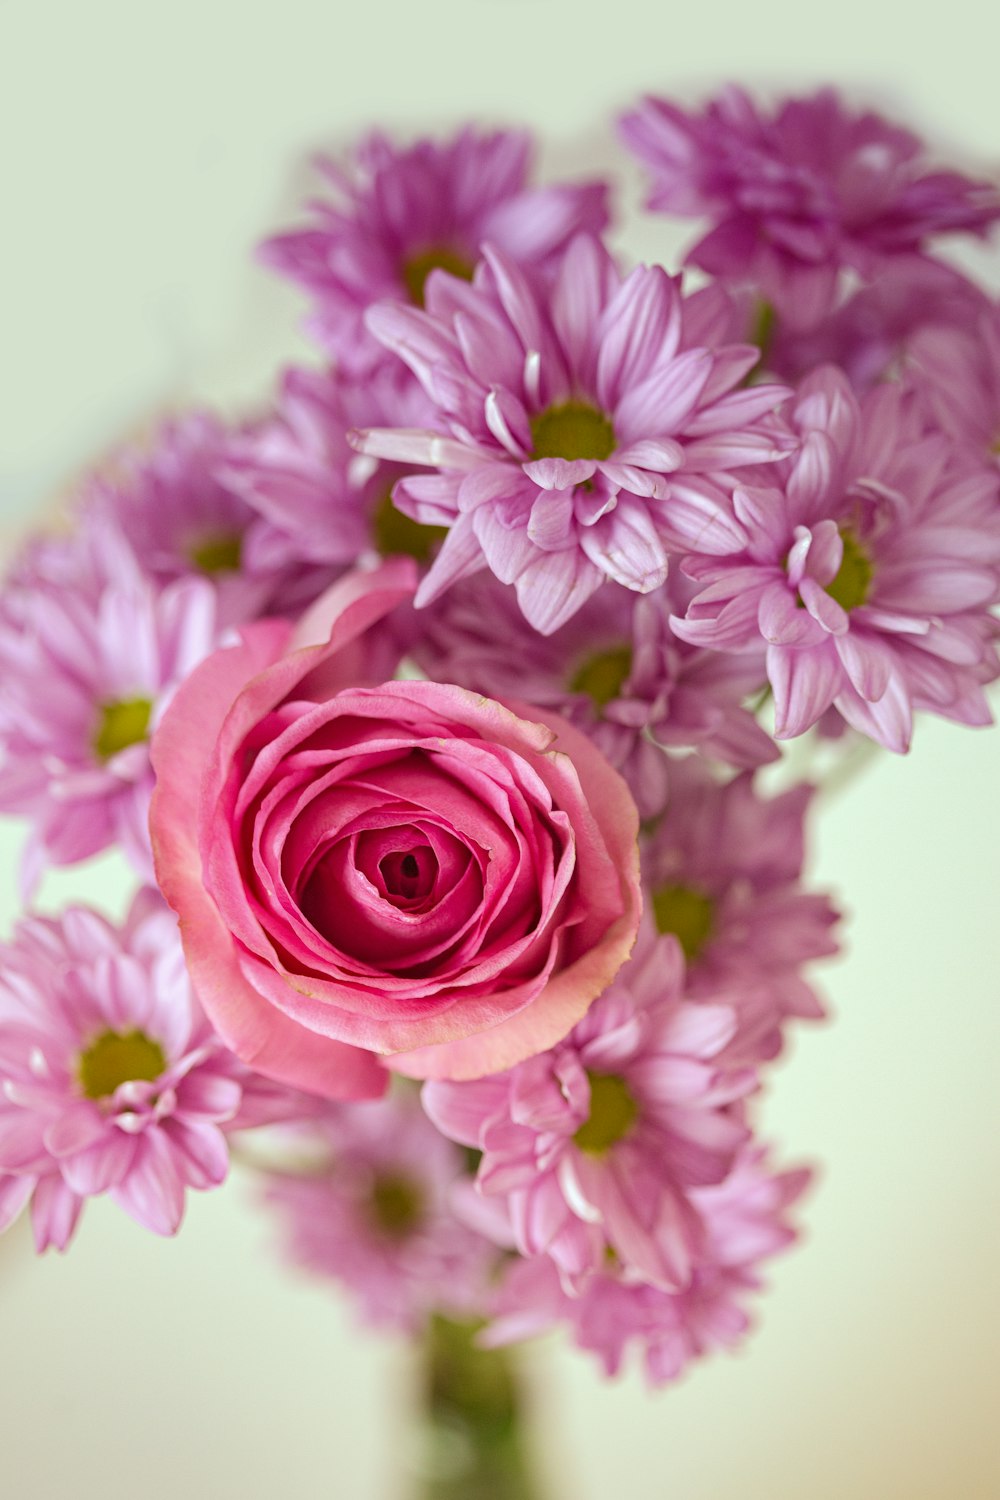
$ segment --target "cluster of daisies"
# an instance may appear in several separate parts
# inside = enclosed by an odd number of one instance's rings
[[[135,868],[139,892],[120,926],[84,906],[20,921],[0,960],[0,1230],[29,1210],[38,1249],[67,1247],[87,1198],[105,1193],[152,1232],[176,1233],[187,1193],[224,1182],[234,1133],[277,1126],[285,1154],[263,1186],[295,1261],[349,1286],[369,1321],[416,1332],[434,1312],[483,1321],[482,1341],[501,1344],[561,1324],[612,1373],[633,1354],[656,1383],[744,1333],[766,1262],[795,1238],[790,1215],[809,1174],[777,1168],[754,1132],[754,1098],[792,1023],[823,1014],[807,966],[836,951],[834,906],[801,884],[808,785],[765,796],[756,774],[801,735],[908,751],[918,710],[977,726],[991,722],[985,688],[1000,675],[1000,307],[941,254],[951,236],[987,234],[1000,220],[997,187],[931,166],[916,136],[825,91],[766,109],[733,88],[698,110],[650,97],[620,121],[621,140],[648,173],[650,210],[701,221],[682,274],[629,263],[612,244],[608,183],[531,184],[527,135],[473,130],[401,147],[377,133],[334,162],[300,226],[265,243],[264,260],[307,292],[318,360],[284,372],[269,407],[236,424],[204,411],[177,415],[83,484],[66,530],[33,538],[9,568],[0,598],[0,811],[28,820],[21,882],[30,902],[45,871],[118,847]],[[400,625],[408,673],[559,713],[585,733],[626,780],[640,813],[645,915],[632,956],[578,1024],[552,1049],[485,1078],[405,1083],[373,1103],[328,1103],[258,1075],[214,1034],[189,980],[175,918],[154,886],[147,817],[154,779],[148,744],[176,689],[202,660],[253,620],[299,615],[348,569],[401,553],[417,560],[422,582]]]

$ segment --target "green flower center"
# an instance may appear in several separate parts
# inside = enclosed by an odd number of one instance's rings
[[[838,571],[825,590],[847,613],[866,602],[873,575],[872,563],[856,537],[847,529],[840,531],[843,548],[843,557]]]
[[[411,302],[420,308],[424,308],[426,280],[432,271],[439,269],[466,281],[472,280],[475,265],[448,246],[438,245],[429,247],[408,258],[401,267],[401,276]]]
[[[166,1069],[167,1061],[161,1045],[136,1029],[126,1032],[105,1031],[78,1058],[78,1077],[86,1098],[98,1100],[112,1095],[122,1083],[137,1081],[155,1081]]]
[[[597,1074],[588,1071],[590,1090],[590,1115],[574,1134],[573,1140],[580,1149],[590,1154],[601,1155],[626,1136],[635,1122],[639,1108],[621,1076]]]
[[[383,557],[396,556],[409,556],[421,564],[426,564],[435,548],[447,534],[447,528],[422,524],[407,516],[393,504],[391,496],[388,492],[377,506],[372,519],[372,538],[376,549]]]
[[[660,934],[673,934],[678,939],[688,963],[700,956],[711,935],[714,919],[714,901],[698,890],[679,884],[658,887],[653,893],[652,904],[654,917]]]
[[[610,420],[596,408],[582,401],[571,400],[562,404],[550,406],[531,420],[534,459],[557,457],[569,460],[583,459],[604,460],[612,454],[616,445],[614,430]]]
[[[120,751],[147,738],[152,705],[152,701],[143,697],[109,702],[102,705],[100,721],[93,742],[95,751],[99,759],[106,761]]]
[[[242,536],[237,532],[209,534],[190,547],[188,554],[192,563],[197,570],[210,576],[226,572],[236,572],[240,568],[242,556]]]
[[[376,1176],[371,1192],[370,1203],[371,1220],[377,1231],[393,1241],[407,1238],[421,1223],[424,1213],[423,1197],[416,1184],[402,1173],[387,1171]]]
[[[622,646],[589,656],[574,674],[569,684],[570,692],[587,695],[599,710],[605,708],[608,703],[621,696],[622,689],[632,670],[632,650],[630,646]]]

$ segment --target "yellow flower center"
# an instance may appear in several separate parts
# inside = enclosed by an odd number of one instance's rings
[[[472,280],[475,265],[448,246],[439,245],[428,247],[408,258],[401,267],[401,277],[411,302],[420,308],[424,308],[426,280],[432,271],[439,269],[466,281]]]
[[[428,563],[434,550],[447,534],[447,528],[419,523],[399,510],[392,502],[391,495],[387,493],[376,508],[372,520],[372,537],[375,548],[383,557],[396,556],[410,556],[422,565]]]
[[[96,754],[100,760],[105,761],[130,745],[144,741],[147,737],[152,706],[151,700],[143,698],[107,702],[101,706],[101,716],[93,743]]]
[[[596,408],[582,401],[571,400],[561,404],[550,406],[531,420],[534,459],[557,457],[569,460],[583,459],[604,460],[612,454],[616,445],[614,430],[610,419]]]
[[[602,1155],[627,1135],[637,1117],[638,1107],[625,1082],[620,1076],[597,1074],[588,1071],[590,1090],[590,1113],[588,1119],[578,1128],[572,1139],[581,1150],[594,1155]]]
[[[155,1081],[166,1069],[167,1061],[161,1045],[137,1029],[126,1032],[105,1031],[78,1058],[78,1075],[85,1097],[96,1100],[111,1096],[122,1083],[137,1081]]]
[[[242,551],[242,536],[237,532],[225,533],[208,534],[189,549],[189,556],[194,567],[204,574],[211,576],[221,573],[238,571],[241,565]]]
[[[852,532],[843,528],[840,532],[843,547],[843,557],[838,571],[824,591],[848,613],[866,602],[873,575],[873,566],[868,556]]]
[[[583,662],[570,681],[570,691],[588,696],[599,710],[605,708],[608,703],[621,696],[622,689],[632,670],[632,649],[627,645],[591,655]]]
[[[660,934],[672,934],[678,939],[687,960],[691,962],[700,956],[711,935],[714,921],[714,901],[698,890],[679,884],[658,887],[653,893],[652,904],[654,917]]]

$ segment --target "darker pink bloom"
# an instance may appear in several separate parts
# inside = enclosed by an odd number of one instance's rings
[[[386,681],[397,664],[390,633],[372,627],[413,593],[416,569],[399,559],[335,584],[297,627],[276,620],[247,628],[240,646],[218,652],[183,684],[155,739],[158,781],[151,821],[158,880],[179,915],[194,984],[219,1031],[238,1055],[281,1080],[335,1095],[374,1091],[381,1071],[372,1053],[393,1054],[391,1065],[419,1076],[477,1076],[539,1052],[566,1034],[626,959],[638,925],[637,814],[625,785],[587,739],[558,718],[431,682]]]
[[[599,182],[529,188],[530,137],[524,132],[478,133],[468,126],[448,141],[421,139],[406,147],[395,146],[379,131],[363,139],[345,164],[321,157],[317,163],[333,194],[310,202],[310,225],[272,238],[261,247],[264,260],[311,292],[316,304],[307,326],[343,369],[364,373],[387,358],[362,321],[366,308],[379,300],[423,306],[426,279],[436,269],[471,278],[483,241],[489,240],[515,258],[542,266],[580,230],[600,232],[607,223],[606,186]]]
[[[919,138],[874,113],[849,111],[832,88],[804,98],[783,100],[773,112],[763,112],[743,90],[731,86],[699,112],[685,110],[663,99],[650,97],[621,121],[624,141],[652,172],[651,207],[674,214],[709,217],[714,225],[689,253],[690,262],[723,279],[751,283],[796,326],[814,325],[833,306],[840,272],[847,267],[868,279],[895,257],[920,252],[939,235],[961,232],[984,235],[1000,216],[1000,193],[993,184],[974,181],[954,171],[929,170]]]

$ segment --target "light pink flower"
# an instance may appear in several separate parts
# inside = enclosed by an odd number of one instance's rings
[[[468,1082],[433,1081],[424,1086],[423,1103],[433,1122],[450,1138],[483,1152],[476,1182],[482,1195],[504,1199],[517,1249],[525,1256],[548,1255],[569,1286],[604,1264],[609,1250],[628,1268],[654,1284],[676,1290],[688,1283],[705,1233],[691,1190],[724,1180],[748,1131],[733,1104],[757,1085],[751,1069],[731,1069],[718,1061],[736,1031],[736,1014],[726,1005],[692,1005],[682,1001],[683,964],[676,945],[650,940],[562,1043],[503,1074]]]
[[[333,197],[312,201],[310,226],[274,237],[261,246],[263,259],[305,288],[317,299],[307,327],[342,368],[364,374],[387,356],[364,326],[364,311],[375,302],[387,300],[422,306],[427,278],[436,267],[470,279],[484,239],[496,244],[516,259],[543,266],[581,229],[598,233],[607,225],[606,186],[598,181],[533,189],[527,186],[531,140],[525,132],[479,133],[467,126],[448,141],[421,139],[406,147],[395,146],[378,131],[363,139],[345,165],[320,157],[317,164],[333,191]]]
[[[276,620],[247,628],[240,646],[216,653],[182,685],[156,736],[153,752],[158,781],[150,818],[159,884],[178,913],[195,987],[220,1033],[237,1054],[266,1074],[321,1092],[372,1092],[380,1070],[370,1052],[392,1054],[391,1066],[416,1075],[477,1076],[542,1050],[565,1034],[626,959],[639,921],[637,814],[625,785],[585,737],[554,716],[491,701],[452,685],[385,681],[397,664],[389,632],[376,627],[395,605],[409,602],[417,572],[411,560],[396,559],[373,573],[353,573],[332,588],[297,628]]]
[[[30,890],[46,862],[61,865],[83,860],[118,841],[143,875],[151,872],[147,817],[152,781],[147,739],[173,689],[218,642],[216,595],[208,580],[189,577],[156,589],[144,577],[127,547],[120,550],[117,580],[101,584],[97,568],[80,589],[39,576],[8,585],[0,602],[0,811],[30,819],[33,827],[24,865],[24,883]]]
[[[622,1266],[607,1265],[589,1277],[572,1296],[561,1283],[551,1260],[543,1256],[511,1263],[494,1303],[494,1320],[479,1338],[488,1347],[517,1342],[565,1323],[578,1346],[597,1355],[607,1376],[617,1375],[631,1350],[642,1362],[649,1385],[656,1387],[676,1380],[694,1360],[737,1345],[751,1328],[747,1307],[763,1288],[760,1265],[791,1245],[797,1236],[786,1214],[808,1185],[810,1173],[802,1169],[773,1174],[767,1169],[765,1152],[751,1145],[744,1150],[724,1183],[692,1192],[706,1229],[699,1257],[687,1286],[674,1293],[640,1280]]]
[[[713,227],[689,252],[688,261],[724,279],[751,283],[796,326],[812,326],[831,309],[841,270],[847,267],[869,278],[896,256],[917,254],[940,235],[960,232],[984,235],[1000,216],[1000,193],[994,184],[974,181],[954,171],[929,170],[920,139],[874,113],[849,111],[834,90],[827,88],[807,97],[783,99],[772,112],[762,111],[744,91],[732,85],[699,112],[687,111],[663,99],[648,97],[620,123],[625,143],[653,173],[649,206],[673,214],[711,217]]]
[[[533,279],[496,247],[484,246],[485,262],[471,287],[451,277],[436,277],[427,289],[426,310],[382,305],[369,313],[369,327],[411,367],[436,407],[436,425],[422,430],[373,430],[357,435],[360,450],[378,457],[437,468],[440,473],[404,479],[394,488],[394,502],[417,520],[450,530],[415,599],[418,606],[429,603],[457,580],[488,566],[503,582],[515,584],[521,610],[536,629],[548,635],[571,617],[606,577],[641,593],[663,584],[670,550],[726,552],[734,537],[725,471],[735,464],[768,463],[790,446],[769,415],[787,393],[782,386],[738,387],[760,355],[756,348],[722,343],[731,308],[718,288],[686,296],[661,267],[639,267],[623,279],[600,241],[580,235],[561,258],[553,280]]]
[[[731,1049],[733,1055],[758,1061],[780,1051],[782,1022],[789,1016],[819,1018],[824,1012],[801,971],[808,962],[837,953],[837,943],[831,932],[839,916],[825,895],[803,890],[804,818],[814,789],[804,783],[769,799],[756,792],[750,773],[722,783],[697,756],[674,767],[669,807],[643,844],[643,867],[650,915],[660,934],[670,935],[682,950],[687,964],[686,994],[709,1001],[720,995],[739,1012],[739,1028]]]
[[[599,589],[565,626],[545,637],[529,626],[517,606],[513,588],[480,577],[457,584],[420,619],[424,627],[411,646],[413,658],[430,677],[501,697],[514,696],[561,714],[589,737],[628,782],[641,816],[647,819],[662,813],[668,793],[671,761],[663,749],[693,749],[735,765],[755,767],[777,758],[777,747],[743,702],[765,684],[764,653],[725,654],[692,648],[670,630],[671,584],[646,597],[610,584]]]
[[[483,1315],[491,1277],[499,1258],[497,1247],[460,1221],[451,1208],[452,1195],[466,1173],[464,1154],[436,1131],[421,1111],[417,1095],[399,1093],[382,1101],[333,1107],[294,1142],[309,1159],[305,1169],[271,1173],[266,1180],[266,1201],[279,1214],[288,1259],[315,1274],[341,1282],[357,1297],[364,1320],[416,1334],[433,1312],[467,1319]]]
[[[120,931],[92,910],[73,906],[57,920],[37,917],[22,921],[0,964],[0,1231],[30,1202],[37,1249],[67,1247],[86,1199],[105,1192],[139,1223],[157,1233],[171,1236],[180,1226],[186,1190],[219,1186],[228,1171],[227,1131],[297,1112],[290,1097],[284,1107],[217,1041],[193,998],[173,917],[155,892],[146,889],[137,897]]]
[[[826,367],[805,380],[789,414],[802,439],[801,451],[778,470],[783,490],[740,490],[734,497],[734,518],[743,535],[726,558],[689,557],[684,569],[701,587],[683,618],[672,621],[676,633],[693,644],[731,652],[767,641],[767,671],[774,693],[776,738],[792,738],[808,730],[832,704],[854,728],[900,753],[910,746],[913,710],[926,709],[973,726],[992,722],[981,684],[997,675],[991,607],[1000,595],[1000,487],[996,470],[968,465],[939,431],[928,427],[924,408],[911,389],[882,385],[858,400],[842,373]]]

